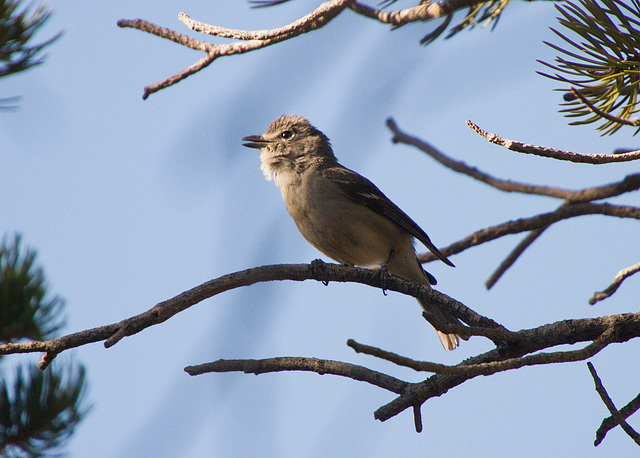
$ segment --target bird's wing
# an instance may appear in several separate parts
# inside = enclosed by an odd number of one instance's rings
[[[341,166],[325,168],[322,172],[325,177],[338,185],[338,186],[345,196],[354,201],[362,204],[379,214],[388,218],[422,243],[435,255],[441,260],[450,266],[454,265],[431,241],[427,234],[405,213],[382,193],[372,182],[353,171]]]

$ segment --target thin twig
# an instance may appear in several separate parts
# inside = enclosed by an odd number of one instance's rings
[[[610,286],[603,291],[595,293],[589,300],[589,304],[593,305],[597,302],[607,298],[614,294],[625,279],[636,273],[640,271],[640,263],[623,269],[617,273],[612,282]]]
[[[393,119],[388,118],[387,125],[394,135],[392,139],[393,143],[401,143],[413,146],[421,150],[446,167],[454,171],[471,177],[494,188],[507,192],[514,192],[559,198],[573,203],[604,199],[640,189],[640,174],[633,174],[625,177],[622,181],[602,186],[575,191],[565,189],[534,185],[499,179],[492,176],[474,167],[469,166],[463,162],[454,160],[450,158],[425,141],[401,131]]]
[[[594,445],[597,446],[603,441],[608,431],[618,426],[618,422],[612,417],[614,416],[609,416],[603,420],[601,424],[596,433],[596,440],[594,441]],[[620,415],[626,419],[637,411],[640,407],[640,393],[635,398],[622,408],[619,411]]]
[[[491,289],[501,277],[515,262],[518,258],[544,231],[549,226],[547,226],[533,230],[529,233],[503,261],[496,270],[485,283],[486,289]]]
[[[521,356],[495,361],[473,364],[462,363],[453,366],[424,361],[418,361],[377,348],[359,343],[351,339],[346,343],[357,352],[371,355],[399,365],[419,371],[471,378],[480,375],[486,376],[505,371],[530,366],[581,361],[590,358],[599,352],[614,340],[615,322],[599,337],[582,349],[570,351],[548,352],[542,352],[527,356]]]
[[[570,88],[571,93],[581,101],[590,111],[599,116],[612,122],[624,125],[627,125],[636,127],[640,126],[640,118],[636,117],[629,119],[622,118],[603,111],[598,108],[587,99],[581,92],[577,90],[573,87]]]
[[[640,436],[626,421],[617,409],[609,396],[600,379],[592,363],[588,361],[587,365],[594,381],[596,390],[614,419],[629,436],[640,446]]]
[[[248,4],[249,2],[251,4],[251,8],[256,8],[254,9],[273,6],[285,3],[291,0],[248,0]]]
[[[122,19],[117,22],[118,27],[125,28],[131,28],[146,32],[169,40],[192,49],[204,52],[211,52],[215,45],[191,37],[160,26],[142,19],[126,20],[128,19]]]
[[[368,383],[401,395],[409,383],[391,376],[360,366],[344,362],[304,357],[277,357],[259,360],[219,360],[209,363],[184,367],[185,372],[193,376],[213,372],[236,372],[241,371],[247,373],[259,374],[286,371],[307,371],[317,373],[321,375],[328,374],[337,375]]]
[[[636,151],[613,155],[603,154],[583,154],[551,148],[533,145],[505,139],[495,134],[489,133],[483,130],[472,122],[468,120],[467,125],[480,135],[484,137],[489,141],[504,147],[510,150],[517,152],[579,163],[596,164],[601,164],[619,162],[626,162],[640,159],[640,150]]]
[[[421,405],[417,405],[413,407],[414,419],[414,426],[417,433],[421,433],[423,429],[422,419],[421,412]]]
[[[471,247],[508,235],[540,229],[562,220],[580,216],[598,214],[623,218],[640,219],[640,208],[636,207],[612,205],[604,203],[598,204],[588,202],[561,206],[553,212],[545,213],[531,217],[510,221],[478,231],[440,250],[447,256],[459,253]],[[418,255],[420,263],[424,263],[437,259],[431,252]]]

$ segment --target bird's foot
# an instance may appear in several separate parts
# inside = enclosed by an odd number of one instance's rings
[[[330,283],[329,282],[328,280],[322,280],[319,278],[319,274],[324,271],[325,267],[325,263],[320,259],[314,259],[310,264],[310,266],[313,277],[320,281],[326,286]]]
[[[383,295],[387,296],[387,289],[386,287],[387,283],[387,279],[389,275],[388,266],[387,264],[382,264],[380,267],[380,272],[379,272],[381,288],[383,293]]]

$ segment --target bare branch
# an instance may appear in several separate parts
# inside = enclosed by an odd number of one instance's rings
[[[314,280],[325,282],[335,281],[342,282],[354,282],[381,288],[380,273],[374,270],[330,264],[317,260],[308,265],[273,265],[258,267],[228,274],[212,280],[158,304],[145,312],[113,324],[79,332],[47,341],[40,342],[8,343],[0,346],[0,354],[47,352],[40,364],[43,369],[58,354],[66,350],[91,343],[105,341],[105,347],[109,348],[125,337],[133,335],[151,326],[162,323],[178,313],[206,299],[229,290],[262,282],[278,280],[291,280],[295,281]],[[445,309],[450,313],[473,326],[491,328],[503,328],[492,320],[476,313],[458,301],[433,289],[389,275],[385,280],[385,288],[415,297]]]
[[[588,202],[560,206],[556,211],[507,222],[478,231],[440,250],[447,256],[459,253],[469,248],[507,235],[540,229],[562,220],[578,216],[599,214],[624,218],[640,219],[640,208],[607,204],[596,204]],[[420,262],[424,263],[437,259],[430,252],[418,255]]]
[[[636,273],[640,271],[640,263],[623,269],[616,274],[613,281],[610,286],[603,291],[595,293],[589,300],[589,304],[593,305],[597,302],[607,298],[614,294],[625,279]]]
[[[562,209],[572,204],[583,203],[612,197],[640,189],[640,174],[629,175],[621,181],[610,184],[576,191],[570,190],[525,184],[495,178],[486,173],[467,165],[463,162],[453,160],[422,140],[402,132],[393,119],[389,117],[387,125],[394,135],[392,139],[393,143],[404,143],[418,148],[446,167],[503,191],[542,195],[564,199],[565,203],[555,212],[524,220],[519,220],[517,225],[533,222],[535,218],[538,224],[534,227],[520,228],[515,232],[532,231],[524,240],[522,240],[486,282],[487,288],[491,288],[504,273],[517,259],[542,233],[550,225],[562,219],[579,215],[576,213],[571,216],[567,215],[551,221],[547,224],[541,222],[541,219],[566,212]],[[504,224],[478,232],[455,244],[442,250],[447,255],[455,254],[469,247],[507,234],[507,232],[497,232],[508,227],[510,232],[517,224],[505,223]],[[436,259],[430,252],[419,256],[420,262],[427,262]],[[567,211],[571,214],[575,208]],[[588,210],[585,206],[580,211]]]
[[[184,371],[193,376],[213,372],[236,372],[241,371],[247,373],[259,374],[284,371],[304,371],[315,372],[321,375],[328,374],[337,375],[368,383],[401,395],[409,383],[382,373],[360,366],[344,362],[304,357],[277,357],[260,360],[218,360],[214,362],[185,367]]]
[[[129,20],[123,19],[116,22],[120,28],[134,28],[172,41],[195,50],[206,52],[211,52],[214,45],[179,33],[174,31],[157,25],[142,19]]]
[[[640,189],[640,174],[629,175],[619,182],[603,186],[576,191],[521,183],[496,178],[474,167],[469,166],[463,162],[454,160],[439,151],[435,147],[416,137],[406,134],[400,130],[393,119],[388,118],[387,125],[394,135],[392,139],[393,143],[401,143],[413,146],[421,150],[446,167],[452,170],[466,175],[502,191],[541,195],[546,196],[560,198],[570,202],[583,202],[602,199],[615,196]]]
[[[311,371],[322,374],[329,373],[367,382],[401,395],[375,412],[375,418],[384,421],[409,408],[413,408],[415,420],[416,410],[429,398],[440,395],[460,384],[479,375],[486,375],[527,366],[584,360],[594,355],[613,342],[622,342],[640,336],[640,313],[599,318],[568,320],[517,332],[518,339],[512,343],[506,342],[502,347],[468,359],[455,366],[413,360],[381,349],[360,344],[351,339],[346,343],[356,350],[420,371],[437,372],[433,376],[422,382],[408,383],[363,367],[341,362],[299,357],[270,358],[263,360],[222,360],[197,366],[190,366],[184,369],[193,375],[209,372],[243,371],[256,374],[288,370]],[[573,344],[582,341],[593,342],[580,350],[543,353],[542,349],[564,344]],[[417,430],[422,422],[416,421]]]
[[[396,26],[411,22],[422,21],[447,15],[458,9],[473,5],[483,1],[471,0],[443,0],[437,3],[428,3],[404,10],[389,12],[374,9],[353,0],[331,0],[322,4],[314,11],[288,25],[272,30],[251,31],[225,28],[194,20],[182,11],[177,18],[194,31],[220,37],[243,40],[243,44],[216,45],[192,38],[141,19],[131,20],[122,19],[117,22],[118,26],[138,29],[206,53],[208,54],[189,67],[161,81],[145,87],[143,95],[143,100],[153,93],[170,86],[205,68],[219,57],[228,55],[241,54],[275,44],[323,27],[348,7],[357,13]],[[277,0],[266,2],[255,2],[257,7],[274,5],[285,1]]]
[[[604,439],[608,431],[618,426],[618,422],[612,417],[614,416],[609,416],[602,421],[601,425],[598,429],[596,433],[596,439],[594,442],[594,446],[598,446]],[[631,401],[621,409],[619,411],[620,415],[625,419],[635,413],[640,407],[640,394]]]
[[[322,4],[313,12],[289,25],[281,28],[254,32],[230,29],[214,26],[193,20],[184,13],[179,13],[179,19],[186,25],[196,31],[229,38],[234,38],[248,41],[217,45],[192,38],[141,19],[131,20],[121,20],[117,21],[118,26],[138,29],[208,54],[189,67],[164,80],[146,87],[143,94],[143,100],[153,93],[170,86],[207,67],[218,57],[246,53],[280,42],[322,27],[328,23],[348,6],[353,0],[332,0]]]
[[[423,429],[422,419],[420,406],[415,406],[413,407],[414,419],[414,423],[415,429],[417,433],[421,433]]]
[[[581,190],[577,191],[571,191],[571,195],[566,200],[570,203],[585,202],[609,198],[617,196],[640,189],[640,174],[634,174],[626,176],[622,181],[609,184]]]
[[[290,38],[321,28],[334,18],[347,7],[352,0],[334,0],[322,4],[314,11],[294,22],[290,24],[276,29],[256,31],[234,30],[208,24],[191,19],[187,14],[183,12],[179,13],[179,19],[188,27],[194,31],[221,37],[243,40],[271,40],[276,39],[279,41]]]
[[[485,284],[487,289],[491,289],[506,271],[514,264],[517,259],[543,232],[548,226],[531,231],[505,259],[494,273],[490,277]]]
[[[616,320],[612,319],[610,326],[597,338],[590,344],[583,348],[578,350],[560,352],[538,353],[527,356],[519,356],[502,360],[470,364],[465,361],[457,365],[453,366],[424,361],[418,361],[374,347],[358,343],[351,339],[346,343],[357,352],[371,355],[417,371],[430,372],[441,374],[471,378],[481,375],[488,376],[496,373],[528,366],[581,361],[592,357],[613,341],[616,328]],[[521,343],[522,335],[532,332],[532,329],[513,333],[514,337]]]
[[[143,100],[153,93],[173,85],[193,74],[194,74],[205,68],[213,62],[219,56],[214,53],[210,53],[203,57],[190,66],[170,77],[144,88],[143,96]]]
[[[614,419],[629,436],[640,446],[640,435],[627,423],[625,419],[616,408],[603,385],[593,365],[589,361],[587,365],[595,383],[595,388],[604,403]]]
[[[484,0],[443,0],[438,2],[426,2],[413,7],[392,12],[373,8],[359,2],[355,2],[349,6],[355,12],[369,18],[374,19],[382,23],[394,26],[401,26],[408,23],[415,22],[424,21],[448,15],[459,9],[472,6],[479,3],[483,3]]]
[[[521,336],[520,344],[492,350],[483,354],[465,360],[459,366],[467,365],[473,367],[469,376],[442,374],[436,374],[421,382],[409,385],[402,395],[377,410],[373,415],[377,420],[385,421],[407,409],[443,394],[452,388],[463,383],[468,379],[484,373],[488,374],[525,365],[533,365],[557,362],[576,361],[587,358],[599,351],[610,342],[621,342],[640,337],[640,313],[597,318],[562,321],[532,329],[524,330],[516,332]],[[582,349],[571,352],[557,352],[542,354],[532,354],[542,349],[564,344],[573,344],[581,341],[593,341],[593,343]],[[518,358],[526,354],[531,355],[524,358]]]
[[[467,125],[480,135],[484,137],[489,141],[504,147],[512,151],[573,162],[579,163],[600,164],[619,162],[626,162],[640,159],[640,150],[619,154],[612,155],[604,154],[583,154],[551,148],[538,146],[505,139],[495,134],[489,133],[481,129],[475,124],[468,120]]]
[[[241,370],[257,373],[281,370],[302,370],[341,375],[370,383],[400,394],[397,399],[377,410],[374,416],[381,420],[387,419],[410,407],[415,409],[431,397],[439,395],[473,377],[531,365],[580,360],[592,356],[611,342],[622,342],[640,336],[640,313],[579,320],[567,320],[531,329],[511,332],[489,319],[478,314],[452,298],[429,288],[391,276],[384,281],[387,289],[411,295],[439,306],[472,326],[461,330],[470,335],[485,335],[500,343],[497,348],[479,356],[468,359],[456,366],[448,366],[425,362],[416,362],[422,370],[434,370],[441,372],[422,382],[409,384],[389,376],[346,363],[321,361],[314,358],[278,358],[257,362],[253,361],[217,362],[192,371]],[[165,321],[174,315],[207,298],[232,289],[265,281],[282,280],[354,281],[376,287],[380,287],[380,275],[377,271],[323,263],[317,260],[309,265],[287,265],[265,266],[229,274],[210,281],[157,305],[148,311],[115,324],[80,332],[45,342],[11,343],[0,346],[0,354],[32,352],[45,352],[44,366],[63,350],[106,339],[105,346],[110,347],[126,336],[132,335],[148,327]],[[545,348],[591,340],[593,343],[580,350],[566,352],[536,353]]]
[[[425,371],[436,372],[438,371],[426,369],[422,362],[389,351],[383,350],[377,347],[362,344],[352,339],[348,339],[346,344],[350,347],[357,353],[361,353],[376,357],[393,363],[399,366],[410,368],[418,372]],[[431,367],[436,367],[445,366],[438,364]],[[434,363],[426,363],[429,364],[436,364]]]

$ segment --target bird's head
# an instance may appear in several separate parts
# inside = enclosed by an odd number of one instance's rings
[[[335,160],[328,138],[308,121],[305,117],[285,114],[272,122],[264,134],[248,136],[243,138],[243,146],[260,149],[261,169],[269,181],[277,174],[289,171],[301,171],[314,164],[324,160]]]

